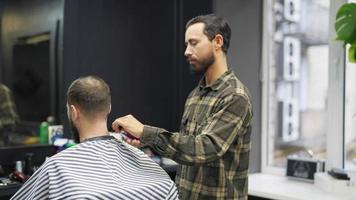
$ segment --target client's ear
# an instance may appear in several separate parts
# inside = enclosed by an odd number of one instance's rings
[[[74,105],[69,105],[70,112],[71,118],[73,121],[77,120],[79,116],[79,112],[78,108]]]

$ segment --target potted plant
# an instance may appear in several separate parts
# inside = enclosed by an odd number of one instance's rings
[[[337,12],[335,26],[337,37],[336,39],[344,42],[344,45],[350,45],[350,47],[348,51],[348,58],[349,62],[356,63],[356,3],[348,3],[343,5],[342,5]]]

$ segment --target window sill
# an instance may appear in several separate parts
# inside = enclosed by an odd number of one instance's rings
[[[311,200],[309,199],[318,200],[349,200],[356,199],[356,195],[337,195],[332,193],[328,193],[324,191],[317,187],[312,183],[303,182],[299,181],[291,180],[284,176],[273,175],[267,174],[258,173],[254,174],[249,174],[249,187],[248,194],[253,196],[266,198],[280,200]]]

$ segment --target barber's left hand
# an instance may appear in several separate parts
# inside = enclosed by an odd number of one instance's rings
[[[143,131],[144,125],[135,118],[134,116],[130,115],[126,115],[126,116],[118,118],[112,123],[112,126],[113,130],[117,132],[124,131],[139,139],[141,136]]]

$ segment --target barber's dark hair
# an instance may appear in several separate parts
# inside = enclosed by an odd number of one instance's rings
[[[217,34],[219,34],[223,36],[224,43],[223,44],[222,49],[225,53],[226,54],[229,47],[231,34],[231,30],[226,20],[213,14],[209,14],[207,15],[201,15],[193,18],[186,23],[186,29],[190,26],[197,23],[202,23],[205,25],[204,30],[204,34],[208,37],[211,42]]]
[[[70,105],[76,105],[84,112],[88,115],[95,115],[99,113],[109,114],[110,110],[111,102],[111,93],[109,87],[104,80],[96,76],[88,76],[82,77],[77,79],[72,83],[68,89],[67,94],[67,103]]]

